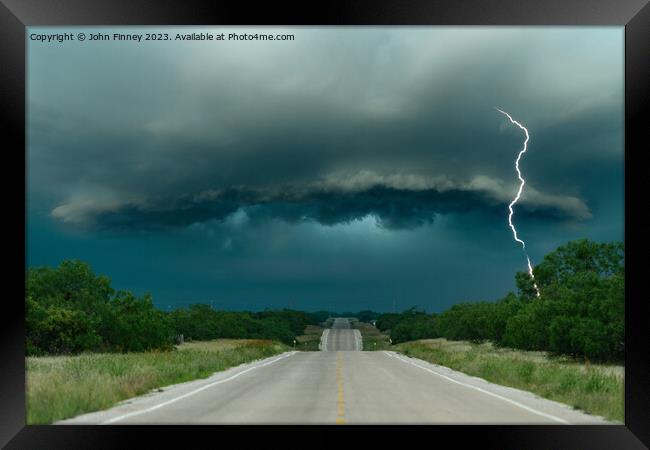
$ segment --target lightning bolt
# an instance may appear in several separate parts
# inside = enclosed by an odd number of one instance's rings
[[[515,162],[515,168],[520,181],[520,185],[516,195],[508,207],[509,211],[508,220],[509,226],[513,233],[514,240],[521,244],[525,256],[527,261],[528,270],[538,297],[541,295],[538,287],[534,280],[533,268],[528,254],[526,248],[525,242],[519,238],[515,227],[512,220],[514,213],[513,207],[520,199],[525,184],[525,180],[522,176],[519,166],[519,163],[523,155],[527,150],[527,145],[530,137],[527,128],[517,121],[512,118],[507,112],[495,107],[497,111],[505,115],[511,123],[517,126],[525,132],[525,138],[522,150],[519,152]]]

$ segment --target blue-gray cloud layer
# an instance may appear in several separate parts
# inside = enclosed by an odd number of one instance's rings
[[[29,43],[28,89],[28,175],[30,211],[67,233],[105,233],[139,237],[151,233],[180,233],[200,226],[252,260],[265,258],[262,253],[283,229],[300,225],[338,227],[370,222],[389,233],[411,232],[423,239],[433,239],[452,223],[454,235],[503,232],[504,246],[509,237],[503,214],[517,187],[513,164],[524,135],[493,108],[503,108],[527,126],[532,138],[521,166],[528,183],[517,212],[521,227],[548,229],[535,235],[537,242],[560,242],[577,233],[616,239],[622,236],[623,29],[519,28],[420,28],[290,29],[297,37],[294,42],[144,43],[91,42],[49,46]],[[432,229],[436,221],[442,228],[426,238],[416,229]],[[300,244],[312,249],[316,230]]]

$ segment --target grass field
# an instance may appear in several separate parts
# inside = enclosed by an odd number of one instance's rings
[[[144,394],[156,388],[210,376],[215,372],[225,370],[231,367],[284,352],[290,348],[276,342],[261,340],[230,340],[225,339],[206,342],[191,342],[180,345],[174,351],[116,354],[85,354],[74,356],[26,357],[27,424],[46,424],[85,413],[108,408],[125,399]]]
[[[319,345],[320,341],[324,328],[319,326],[309,325],[305,329],[304,334],[296,337],[297,344],[296,345],[296,350],[305,351],[319,351]]]
[[[444,339],[430,339],[399,344],[391,348],[408,356],[421,359],[499,384],[533,392],[542,397],[561,402],[586,412],[620,422],[624,422],[624,367],[613,365],[584,364],[565,358],[552,358],[541,352],[530,352],[494,347],[491,343],[475,344],[463,341],[448,341]]]
[[[385,350],[390,348],[389,335],[382,333],[375,327],[368,323],[360,322],[355,326],[360,332],[362,336],[363,347],[363,351]]]

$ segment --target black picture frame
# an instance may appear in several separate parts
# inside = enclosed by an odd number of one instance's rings
[[[646,448],[650,443],[650,365],[649,336],[643,297],[645,239],[642,201],[643,163],[649,128],[644,120],[650,104],[650,7],[647,0],[410,0],[366,0],[351,2],[304,2],[288,7],[272,1],[253,7],[248,2],[145,0],[2,0],[0,6],[0,106],[5,143],[3,153],[8,159],[2,179],[5,197],[11,212],[5,211],[5,247],[10,253],[5,271],[11,290],[4,297],[3,311],[4,325],[1,329],[0,444],[9,448],[120,448],[134,446],[138,438],[146,439],[149,447],[156,442],[187,444],[197,439],[207,439],[225,443],[224,431],[247,432],[238,427],[212,426],[193,427],[139,426],[25,426],[25,394],[24,303],[20,300],[24,294],[26,185],[25,148],[25,27],[40,25],[403,25],[625,25],[625,188],[626,292],[625,425],[602,426],[452,426],[416,427],[429,442],[452,439],[456,445],[471,442],[488,447],[529,449],[540,448]],[[403,431],[388,427],[337,427],[331,428],[301,427],[310,433],[309,440],[313,441],[330,432],[343,433],[360,429],[367,432],[366,441],[385,432]],[[279,427],[267,427],[260,437],[268,439],[270,430],[286,431]]]

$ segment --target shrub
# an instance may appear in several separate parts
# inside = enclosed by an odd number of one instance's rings
[[[28,269],[26,276],[26,323],[27,327],[26,350],[28,355],[79,353],[85,351],[135,351],[170,348],[170,336],[171,332],[163,313],[155,309],[150,295],[139,298],[126,291],[117,292],[111,288],[109,277],[95,275],[88,264],[76,260],[70,261],[65,260],[57,268],[41,267]]]
[[[448,339],[478,342],[489,340],[498,345],[527,350],[539,350],[602,361],[621,361],[624,355],[624,247],[622,243],[596,243],[585,239],[567,243],[548,254],[534,270],[535,281],[541,293],[539,298],[533,284],[533,280],[527,272],[516,273],[515,279],[518,290],[517,294],[511,293],[497,302],[459,303],[441,313],[434,322],[437,334]],[[411,310],[400,314],[382,314],[377,324],[381,330],[391,329],[391,336],[394,342],[417,339],[420,317]],[[421,334],[428,336],[435,334],[429,330]]]

